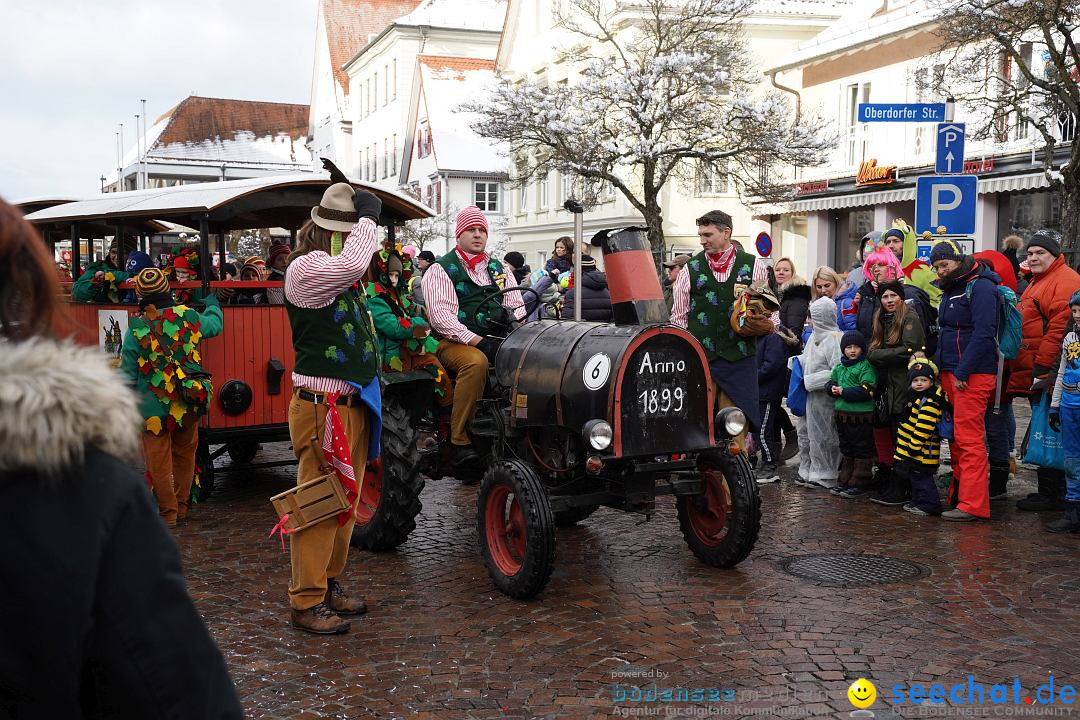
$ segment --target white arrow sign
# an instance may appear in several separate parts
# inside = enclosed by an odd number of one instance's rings
[[[937,148],[935,170],[936,174],[952,174],[961,172],[963,167],[965,139],[965,123],[950,123],[948,124],[939,124],[937,132]]]

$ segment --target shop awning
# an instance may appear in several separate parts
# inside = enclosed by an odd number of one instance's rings
[[[1011,192],[1041,189],[1049,186],[1049,182],[1044,172],[1040,171],[1032,173],[994,177],[979,181],[978,190],[979,194],[990,193]]]

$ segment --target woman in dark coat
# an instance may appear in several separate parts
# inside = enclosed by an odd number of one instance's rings
[[[4,372],[0,374],[0,502],[6,510],[0,540],[8,550],[0,558],[4,590],[0,604],[0,718],[242,718],[242,711],[223,659],[186,590],[176,544],[157,514],[142,476],[130,467],[137,460],[141,421],[133,395],[96,347],[80,347],[51,336],[58,287],[50,258],[41,238],[13,207],[0,200],[0,357],[4,357]]]
[[[613,315],[606,274],[596,269],[596,262],[592,257],[583,255],[581,262],[582,272],[582,320],[594,322],[611,322]],[[562,319],[574,319],[574,289],[572,285],[564,294],[564,304],[562,314]]]
[[[809,313],[809,306],[811,299],[811,289],[804,279],[796,274],[791,260],[787,258],[782,258],[775,263],[773,270],[779,290],[780,300],[780,308],[779,313],[781,326],[788,328],[797,336],[801,335]]]

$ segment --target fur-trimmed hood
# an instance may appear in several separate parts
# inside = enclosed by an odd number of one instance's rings
[[[135,397],[98,348],[77,345],[71,342],[40,337],[20,342],[0,341],[0,359],[3,369],[0,373],[0,471],[28,467],[45,474],[54,474],[81,461],[86,446],[94,446],[125,461],[137,459],[142,419],[137,409]]]
[[[779,288],[781,300],[788,299],[805,299],[808,303],[811,299],[811,289],[804,278],[794,275]]]

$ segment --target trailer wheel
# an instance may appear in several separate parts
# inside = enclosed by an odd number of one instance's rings
[[[554,512],[554,523],[556,527],[568,527],[586,519],[599,509],[600,504],[586,506],[576,507],[565,510]]]
[[[533,597],[545,587],[553,570],[555,554],[555,525],[545,489],[536,474],[527,465],[510,459],[493,464],[485,473],[478,497],[478,515],[477,524],[482,558],[490,576],[500,591],[513,598],[524,599]]]
[[[426,482],[419,473],[420,455],[416,446],[416,433],[407,410],[393,400],[384,399],[382,420],[381,455],[365,474],[356,511],[356,520],[352,533],[352,544],[360,548],[375,551],[391,550],[404,543],[416,526],[415,520],[422,508],[420,496]]]
[[[200,439],[196,452],[196,472],[198,476],[198,484],[193,484],[191,492],[192,501],[196,503],[203,502],[209,499],[214,489],[215,482],[214,463],[210,451],[209,444]]]
[[[745,454],[726,459],[710,453],[700,457],[698,465],[703,488],[702,495],[680,496],[677,503],[678,518],[684,539],[696,557],[705,564],[716,567],[732,567],[747,557],[757,540],[761,519],[760,499],[754,475]]]
[[[227,444],[227,451],[233,465],[245,465],[251,463],[261,448],[260,443],[249,440],[237,440]]]

